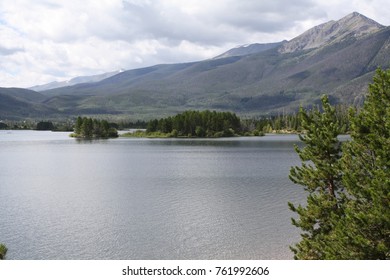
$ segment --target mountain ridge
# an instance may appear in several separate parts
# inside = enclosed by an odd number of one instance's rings
[[[94,83],[85,83],[40,92],[47,98],[41,103],[47,108],[52,108],[55,114],[69,115],[88,114],[107,114],[131,117],[135,119],[147,119],[165,116],[190,109],[228,110],[247,116],[252,116],[296,111],[299,106],[311,106],[320,102],[320,96],[324,93],[329,94],[333,102],[360,105],[367,90],[367,86],[377,67],[388,68],[390,64],[390,27],[385,27],[357,13],[352,13],[337,21],[331,21],[312,28],[291,40],[272,47],[266,44],[259,44],[260,48],[250,53],[243,51],[250,46],[236,48],[223,53],[223,57],[188,63],[164,64],[125,71]],[[242,55],[236,55],[238,50]]]
[[[261,44],[261,43],[248,44],[239,46],[229,50],[213,58],[213,59],[217,59],[224,58],[232,56],[245,56],[257,53],[278,47],[287,41],[280,41],[282,42],[269,43],[265,43]]]
[[[354,12],[336,21],[332,20],[314,27],[308,30],[302,34],[287,42],[279,49],[279,52],[284,53],[294,52],[296,51],[322,47],[326,44],[331,44],[343,39],[348,36],[354,36],[355,38],[359,38],[365,35],[376,32],[384,28],[384,26],[356,12]]]
[[[85,76],[81,76],[75,77],[69,80],[63,81],[54,81],[46,84],[38,85],[28,88],[30,90],[39,91],[37,92],[63,87],[71,86],[76,85],[82,83],[89,83],[98,82],[125,71],[125,70],[121,69],[121,70],[104,73],[95,75]]]

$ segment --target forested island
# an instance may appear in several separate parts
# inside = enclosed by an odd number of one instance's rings
[[[75,124],[74,133],[71,134],[71,137],[88,139],[107,138],[114,138],[118,137],[118,133],[116,129],[109,124],[106,120],[100,120],[84,117],[78,117]]]

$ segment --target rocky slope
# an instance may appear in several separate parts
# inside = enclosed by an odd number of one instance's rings
[[[337,21],[330,21],[310,29],[292,40],[283,44],[283,45],[279,50],[280,53],[290,53],[302,50],[317,48],[337,43],[352,37],[358,39],[376,32],[384,28],[385,27],[372,20],[356,12],[354,12]]]

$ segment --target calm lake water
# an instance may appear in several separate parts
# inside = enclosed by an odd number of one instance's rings
[[[80,141],[68,137],[68,133],[60,133],[29,131],[0,131],[0,243],[5,243],[9,249],[7,259],[292,259],[292,254],[288,247],[299,239],[299,232],[291,223],[292,212],[288,209],[287,202],[303,202],[305,195],[301,188],[291,183],[288,178],[290,166],[299,164],[299,159],[293,149],[293,144],[299,142],[296,135],[270,135],[255,138],[203,139],[120,139],[88,141]]]

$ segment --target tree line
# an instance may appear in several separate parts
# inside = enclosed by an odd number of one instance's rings
[[[266,133],[270,133],[274,132],[279,133],[287,132],[288,133],[295,133],[303,131],[302,124],[302,116],[298,111],[297,113],[283,114],[274,115],[266,117],[251,118],[243,119],[241,121],[242,130],[247,131],[252,131],[256,130],[260,132]],[[342,134],[347,134],[350,128],[349,121],[349,107],[343,104],[335,105],[335,115]],[[307,108],[306,111],[308,115],[313,115],[316,111],[321,111],[321,107],[315,106],[312,108]]]
[[[351,140],[346,142],[340,142],[337,136],[343,131],[335,107],[330,106],[327,96],[322,97],[322,110],[316,110],[309,112],[301,108],[300,112],[301,124],[304,133],[300,135],[301,141],[305,144],[303,148],[294,147],[303,163],[290,169],[290,179],[295,183],[301,185],[308,194],[306,205],[296,205],[289,203],[290,209],[298,215],[298,219],[292,219],[292,223],[302,230],[301,240],[291,248],[296,259],[390,259],[390,70],[384,71],[378,69],[374,81],[369,87],[369,92],[362,109],[358,112],[352,108],[349,112],[350,132]]]
[[[162,137],[218,137],[241,136],[260,136],[266,133],[298,133],[302,131],[302,118],[300,113],[277,115],[272,116],[247,119],[241,119],[236,114],[229,112],[220,112],[205,110],[207,111],[186,111],[177,115],[159,119],[155,119],[148,122],[138,122],[137,128],[146,128],[146,133],[137,132],[139,133],[128,134],[128,136],[148,136],[152,135]],[[340,129],[340,133],[345,134],[349,132],[350,127],[348,109],[345,105],[335,105],[335,116]],[[321,109],[318,106],[311,109],[307,109],[307,114],[311,116]]]
[[[74,121],[70,120],[55,121],[45,120],[39,121],[29,119],[25,120],[10,120],[0,121],[0,130],[35,130],[46,131],[44,130],[51,131],[73,131]]]
[[[113,138],[118,137],[117,129],[109,125],[108,121],[95,119],[84,117],[78,117],[75,124],[74,132],[71,136],[73,137],[90,139],[95,138]]]
[[[149,121],[142,120],[132,121],[126,121],[108,122],[109,126],[118,130],[122,130],[130,128],[135,129],[147,129],[154,132],[159,131],[163,133],[175,133],[176,131],[171,130],[172,125],[176,122],[180,123],[189,122],[196,123],[195,130],[198,125],[198,134],[204,137],[213,137],[214,133],[221,132],[218,134],[230,135],[231,131],[220,127],[229,126],[221,121],[225,116],[213,116],[215,112],[205,111],[201,115],[209,115],[206,118],[214,118],[216,124],[210,129],[208,134],[201,130],[204,125],[203,121],[199,122],[199,119],[206,119],[205,116],[199,117],[195,116],[197,111],[187,111],[186,116],[182,116],[178,117],[186,120],[179,120],[174,117],[170,117],[158,120],[156,119]],[[287,132],[296,133],[302,130],[300,113],[292,113],[290,114],[281,114],[264,117],[262,116],[255,118],[239,118],[240,122],[240,127],[235,123],[236,128],[234,132],[238,135],[261,135],[265,133],[280,132],[282,133]],[[19,121],[4,121],[0,122],[0,129],[25,129],[40,130],[63,131],[74,131],[77,119],[58,122],[48,120],[36,122],[31,120]],[[348,133],[349,129],[349,122],[348,107],[344,105],[335,105],[336,115],[339,121],[342,133]],[[196,131],[192,129],[182,129],[181,137],[190,134],[197,137]],[[309,115],[314,110],[320,109],[318,108],[308,110]],[[196,119],[190,121],[191,118]]]

